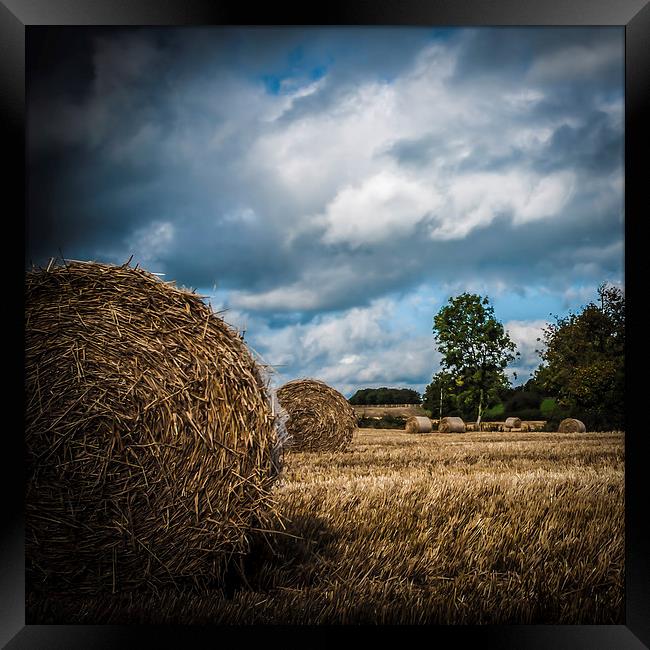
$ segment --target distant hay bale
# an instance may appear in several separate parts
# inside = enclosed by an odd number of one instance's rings
[[[568,418],[561,421],[559,425],[558,431],[562,433],[582,433],[586,432],[586,428],[583,422],[577,419],[572,418]]]
[[[285,384],[276,392],[281,406],[288,412],[287,431],[289,436],[286,449],[296,451],[338,451],[345,450],[351,441],[357,424],[353,408],[342,394],[321,381],[310,379],[296,379]]]
[[[427,417],[421,416],[413,416],[408,418],[405,424],[405,429],[407,433],[428,433],[432,431],[432,424],[431,420]]]
[[[438,428],[438,432],[459,433],[463,433],[467,430],[464,421],[459,417],[443,417],[440,421]]]
[[[72,263],[26,273],[25,344],[27,490],[26,503],[26,553],[28,585],[57,586],[84,594],[190,579],[194,584],[223,578],[230,556],[247,552],[250,527],[274,507],[269,491],[280,468],[284,428],[262,369],[248,351],[242,339],[194,293],[176,288],[142,269],[93,263]]]
[[[504,426],[508,428],[520,428],[522,422],[520,418],[516,417],[508,417],[505,421]]]

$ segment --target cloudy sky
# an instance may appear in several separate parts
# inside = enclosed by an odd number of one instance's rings
[[[624,283],[624,180],[623,169],[624,85],[624,28],[214,28],[27,28],[28,211],[26,264],[44,264],[52,256],[123,264],[131,256],[145,268],[209,297],[210,301],[276,371],[276,385],[294,377],[317,377],[349,395],[358,388],[385,385],[423,389],[440,364],[431,332],[433,315],[452,297],[466,290],[488,296],[522,355],[507,371],[521,384],[537,366],[536,340],[544,323],[594,300],[599,282]]]

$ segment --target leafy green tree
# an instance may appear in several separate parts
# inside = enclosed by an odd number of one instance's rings
[[[624,368],[625,346],[625,298],[621,290],[614,286],[603,283],[598,288],[599,304],[590,303],[579,313],[560,318],[556,316],[556,321],[545,328],[540,339],[545,347],[539,352],[543,364],[537,369],[536,380],[550,393],[557,396],[558,405],[575,417],[582,419],[589,428],[624,428]]]
[[[423,407],[432,413],[432,418],[439,418],[452,412],[457,411],[458,406],[455,394],[456,390],[455,382],[450,374],[443,371],[441,371],[433,375],[432,381],[426,388],[423,397]]]
[[[509,381],[502,371],[486,370],[482,373],[474,372],[468,376],[457,378],[456,399],[457,408],[464,419],[473,419],[478,410],[476,419],[479,424],[486,409],[499,403],[501,393],[509,387]],[[484,390],[481,396],[481,384]]]
[[[522,385],[518,390],[514,390],[508,399],[504,402],[504,411],[507,417],[511,415],[517,415],[522,411],[530,411],[539,410],[540,405],[543,398],[541,394],[535,391],[527,391]],[[539,419],[539,414],[534,419]]]
[[[460,407],[466,412],[477,412],[476,422],[480,423],[483,411],[491,403],[499,399],[499,394],[509,383],[504,371],[505,367],[519,354],[514,343],[494,315],[494,309],[487,298],[474,294],[464,293],[449,300],[434,317],[433,333],[437,347],[442,356],[441,368],[452,377],[456,385],[455,393]]]

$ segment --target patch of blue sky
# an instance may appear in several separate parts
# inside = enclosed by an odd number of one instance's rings
[[[548,289],[531,287],[518,291],[504,291],[494,295],[486,294],[495,310],[495,317],[502,323],[513,321],[551,321],[555,315],[562,316],[567,315],[570,309],[575,311],[596,297],[596,286],[592,293],[589,287],[575,286],[571,292],[572,296],[567,298],[566,292],[554,292]],[[395,298],[396,304],[394,322],[406,331],[421,335],[432,332],[433,320],[435,315],[454,295],[446,293],[428,285],[422,285],[415,290]]]
[[[313,313],[306,313],[298,311],[294,312],[271,312],[264,315],[264,318],[267,325],[271,330],[278,330],[288,326],[299,325],[308,323],[314,320],[315,317]]]
[[[277,95],[293,92],[301,87],[316,82],[325,76],[335,59],[331,53],[317,55],[307,50],[304,46],[300,45],[288,51],[285,58],[284,65],[278,69],[261,73],[258,78],[262,81],[268,94]]]
[[[325,64],[314,66],[309,73],[309,77],[312,82],[317,81],[324,77],[327,74],[329,66]]]
[[[447,297],[434,290],[431,286],[422,285],[413,291],[405,294],[389,296],[395,301],[395,307],[391,321],[393,328],[398,328],[406,333],[411,333],[415,335],[422,335],[432,333],[433,317],[442,306]]]
[[[430,34],[433,39],[437,41],[445,42],[449,41],[454,38],[458,38],[459,35],[463,34],[464,30],[457,27],[435,27],[430,30]]]
[[[504,323],[510,321],[531,321],[542,320],[549,321],[554,320],[553,316],[557,315],[561,316],[567,314],[566,299],[562,293],[555,293],[541,289],[533,288],[527,288],[523,291],[507,291],[495,296],[489,296],[495,311],[495,318]]]
[[[290,71],[281,73],[265,74],[261,75],[260,79],[264,85],[267,94],[278,96],[279,95],[292,93],[321,79],[327,74],[328,66],[324,64],[313,67],[306,71]]]
[[[270,74],[266,74],[261,76],[261,80],[265,87],[267,93],[271,95],[279,95],[282,84],[283,77],[276,75]]]

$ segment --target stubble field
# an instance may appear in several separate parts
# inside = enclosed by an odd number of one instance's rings
[[[39,622],[123,623],[318,624],[624,624],[624,434],[620,432],[576,434],[542,433],[482,433],[409,435],[402,431],[359,429],[346,453],[287,453],[285,471],[275,490],[284,524],[273,533],[258,532],[249,556],[232,572],[227,589],[162,591],[153,596],[132,593],[81,601],[58,599],[38,609]]]

